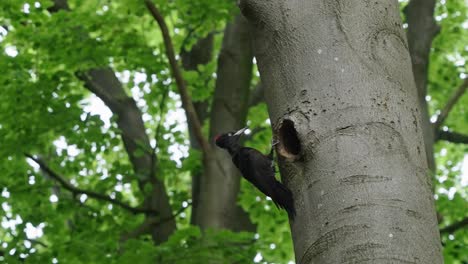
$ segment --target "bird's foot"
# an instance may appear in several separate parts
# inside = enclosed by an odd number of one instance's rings
[[[268,156],[270,158],[271,162],[271,166],[274,170],[275,167],[274,154],[274,149],[275,145],[276,145],[281,141],[273,139],[271,141],[271,150]]]
[[[278,140],[273,139],[272,138],[271,143],[272,148],[281,142]]]
[[[275,162],[273,159],[271,162],[271,167],[275,173],[277,172],[275,166]]]

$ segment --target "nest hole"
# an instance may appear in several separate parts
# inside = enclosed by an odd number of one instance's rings
[[[284,156],[287,156],[291,158],[295,158],[299,155],[301,151],[301,147],[300,140],[299,140],[297,132],[294,126],[294,122],[290,120],[287,119],[283,120],[283,121],[279,130],[279,138],[283,152]]]

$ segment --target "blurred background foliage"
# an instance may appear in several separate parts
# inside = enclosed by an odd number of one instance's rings
[[[202,169],[200,152],[190,149],[185,117],[174,81],[171,75],[160,31],[142,1],[68,0],[71,12],[47,10],[54,6],[51,0],[1,0],[0,5],[0,202],[0,263],[206,263],[211,261],[217,263],[289,263],[294,259],[287,215],[275,208],[272,202],[243,179],[238,202],[249,214],[251,221],[258,226],[255,233],[206,230],[203,235],[197,226],[190,226],[191,174]],[[141,204],[144,198],[122,142],[115,118],[100,99],[85,89],[77,73],[97,67],[111,67],[141,111],[147,133],[159,157],[157,176],[164,181],[177,222],[177,230],[167,242],[156,246],[148,235],[121,242],[121,236],[137,228],[144,220],[143,215],[135,215],[117,206],[79,194],[70,193],[44,174],[35,162],[25,158],[24,153],[39,155],[54,170],[75,186],[108,195],[134,206]],[[174,0],[170,1],[154,0],[155,4],[165,16],[177,52],[188,50],[200,39],[211,33],[214,37],[214,57],[208,64],[183,73],[193,100],[202,101],[212,97],[216,78],[217,56],[220,50],[224,27],[239,12],[233,1],[198,0],[194,1]],[[468,8],[465,0],[442,0],[437,3],[436,19],[442,30],[434,41],[431,55],[428,100],[431,116],[436,116],[453,92],[467,76],[468,44]],[[468,217],[468,145],[438,141],[435,146],[437,169],[434,184],[438,212],[441,217],[441,228]],[[245,143],[268,153],[271,134],[266,106],[262,103],[250,108],[247,122],[250,127],[261,128]],[[468,232],[466,228],[442,235],[446,263],[468,263]],[[446,131],[468,132],[468,96],[464,95],[456,105],[444,125]],[[252,88],[260,81],[255,67]],[[408,2],[401,1],[402,8]]]

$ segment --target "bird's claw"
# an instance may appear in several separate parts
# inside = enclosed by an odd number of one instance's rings
[[[280,143],[280,141],[278,140],[272,139],[271,144],[272,148],[273,147]]]

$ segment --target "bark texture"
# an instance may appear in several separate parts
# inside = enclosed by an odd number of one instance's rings
[[[432,45],[432,41],[439,31],[439,27],[435,22],[434,17],[435,0],[411,0],[405,9],[405,13],[408,26],[407,36],[412,63],[412,68],[418,94],[418,100],[421,111],[422,130],[424,137],[425,147],[428,165],[431,171],[435,171],[436,166],[435,164],[433,148],[434,140],[434,130],[430,120],[427,103],[425,99],[427,94],[427,86],[430,49]]]
[[[249,89],[252,70],[252,49],[246,20],[241,16],[237,16],[234,21],[227,25],[218,62],[217,78],[210,119],[210,139],[217,134],[241,128],[245,123],[248,107]],[[194,210],[194,223],[203,228],[227,228],[235,231],[242,230],[252,230],[253,226],[245,213],[237,204],[237,197],[240,185],[240,175],[232,163],[231,159],[225,151],[213,146],[212,152],[208,155],[203,175],[199,180],[199,185],[195,187],[197,193]]]
[[[280,160],[280,169],[283,180],[293,193],[298,216],[291,225],[297,263],[442,263],[439,234],[427,166],[421,123],[421,116],[406,36],[402,26],[397,1],[279,1],[241,0],[239,7],[252,24],[256,55],[275,136],[281,141],[277,149]]]

